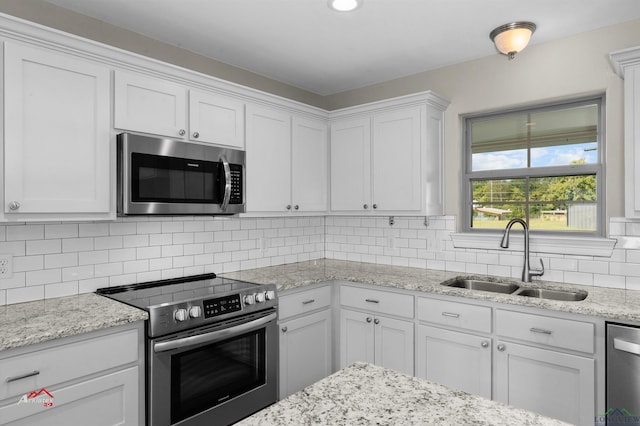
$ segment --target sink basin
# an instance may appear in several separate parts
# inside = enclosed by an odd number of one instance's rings
[[[570,291],[560,290],[542,289],[538,289],[526,288],[528,289],[523,289],[516,293],[516,295],[523,296],[545,299],[557,300],[562,301],[582,301],[587,297],[588,293],[585,291]]]
[[[521,288],[516,284],[487,281],[468,279],[458,279],[454,281],[442,283],[442,285],[458,288],[463,288],[472,290],[510,294]]]

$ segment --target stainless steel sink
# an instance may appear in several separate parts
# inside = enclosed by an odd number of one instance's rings
[[[472,290],[510,294],[521,288],[516,284],[487,281],[468,279],[457,279],[452,281],[442,283],[442,285],[451,287],[468,289]]]
[[[585,299],[589,294],[585,291],[569,291],[561,290],[541,289],[525,288],[514,294],[521,296],[531,297],[545,299],[564,301],[581,301]]]

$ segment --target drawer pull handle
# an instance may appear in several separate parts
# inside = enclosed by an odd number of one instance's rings
[[[379,300],[371,299],[365,299],[366,302],[371,303],[378,304],[379,302]]]
[[[374,324],[379,324],[380,322],[381,321],[377,318],[375,319],[374,320]]]
[[[372,319],[371,317],[367,317],[366,320],[367,323],[371,323]]]
[[[27,378],[35,376],[40,374],[40,372],[36,370],[22,375],[7,378],[5,383],[9,383]]]
[[[460,315],[456,313],[444,312],[442,312],[442,316],[454,318],[459,318]]]
[[[307,305],[315,302],[315,299],[308,299],[310,300],[306,300],[302,302],[303,305]]]
[[[534,333],[536,333],[550,335],[552,334],[552,332],[551,330],[547,330],[538,328],[530,328],[530,331]]]

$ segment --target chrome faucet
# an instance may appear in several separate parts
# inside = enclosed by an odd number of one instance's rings
[[[544,264],[541,258],[540,261],[542,268],[541,270],[530,268],[529,252],[529,228],[526,222],[518,217],[510,220],[506,227],[500,246],[501,248],[509,248],[509,235],[511,227],[516,223],[521,224],[524,230],[524,262],[522,276],[522,282],[531,282],[531,276],[542,276],[544,273]]]

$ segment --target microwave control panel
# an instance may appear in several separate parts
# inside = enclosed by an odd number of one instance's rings
[[[242,204],[243,202],[242,187],[243,189],[242,174],[242,165],[236,164],[230,164],[231,184],[231,192],[229,202],[231,204]]]

